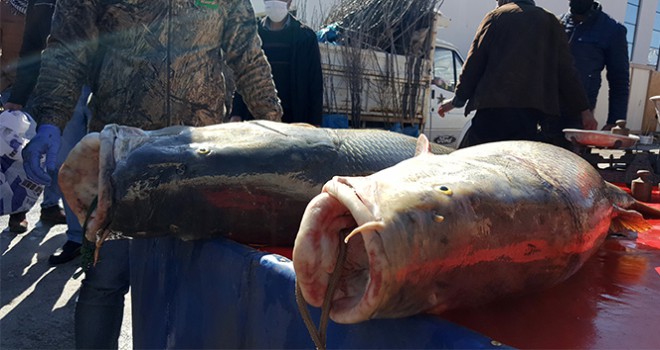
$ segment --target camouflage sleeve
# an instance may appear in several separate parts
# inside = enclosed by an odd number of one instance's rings
[[[224,34],[221,45],[225,55],[227,64],[234,72],[237,90],[243,97],[252,115],[257,119],[265,119],[281,121],[282,109],[272,78],[271,69],[266,57],[261,48],[261,41],[258,35],[256,19],[249,0],[235,0],[230,2],[229,9],[224,26]]]
[[[40,124],[52,124],[57,126],[62,130],[70,118],[87,77],[87,66],[92,54],[96,50],[98,33],[96,25],[96,16],[97,1],[59,0],[56,5],[52,20],[51,31],[47,46],[42,55],[42,64],[34,93],[34,99],[28,109]]]

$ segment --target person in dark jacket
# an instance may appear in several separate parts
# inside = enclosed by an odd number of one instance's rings
[[[282,121],[287,123],[302,122],[320,126],[322,119],[323,87],[319,47],[315,32],[301,22],[288,12],[291,1],[271,0],[264,0],[267,15],[259,22],[259,34],[262,41],[262,47],[272,68],[273,77],[283,109]],[[253,119],[246,107],[241,95],[235,93],[230,121],[237,121]]]
[[[539,7],[531,0],[499,0],[497,8],[486,15],[479,27],[464,65],[454,99],[443,103],[438,112],[442,117],[448,110],[466,105],[465,113],[476,110],[470,130],[461,147],[488,142],[507,140],[538,140],[538,124],[547,116],[560,116],[560,104],[581,115],[587,129],[595,129],[597,125],[575,67],[562,26],[555,15]]]
[[[625,26],[617,22],[603,11],[601,4],[593,0],[569,0],[569,11],[559,18],[564,27],[580,78],[587,93],[591,110],[595,108],[601,84],[601,75],[603,68],[607,70],[606,78],[609,84],[609,107],[607,120],[603,130],[610,130],[617,120],[626,120],[629,96],[629,60]],[[555,125],[548,125],[548,135],[553,143],[568,147],[561,130],[565,128],[582,128],[581,119],[566,112],[565,116],[559,120],[554,120]]]

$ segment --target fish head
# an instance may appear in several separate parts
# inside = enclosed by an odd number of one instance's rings
[[[309,304],[317,307],[323,304],[333,271],[338,268],[340,276],[333,294],[330,318],[339,323],[355,323],[374,318],[391,318],[408,316],[431,309],[443,308],[439,289],[444,288],[439,277],[442,251],[447,249],[453,232],[461,232],[460,226],[471,220],[452,220],[469,214],[469,206],[464,205],[463,190],[458,187],[460,181],[445,182],[433,177],[427,166],[428,157],[438,157],[423,152],[418,156],[366,177],[336,177],[324,185],[322,192],[310,202],[304,214],[294,247],[293,262],[302,295]],[[346,259],[342,264],[337,259],[342,244],[346,244]]]

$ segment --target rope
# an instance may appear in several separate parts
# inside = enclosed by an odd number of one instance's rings
[[[343,242],[346,232],[342,232],[339,252],[338,254],[336,267],[331,275],[322,306],[321,311],[320,323],[318,328],[316,328],[310,314],[306,303],[302,295],[302,291],[298,282],[296,279],[296,289],[295,294],[298,307],[306,327],[310,335],[318,350],[326,350],[327,330],[332,300],[338,282],[341,275],[341,271],[346,260],[346,243]]]
[[[81,256],[81,269],[73,275],[73,278],[76,279],[83,273],[89,270],[95,261],[95,251],[96,251],[94,242],[91,242],[86,239],[86,233],[88,228],[88,224],[92,213],[96,210],[98,203],[98,195],[93,200],[88,209],[86,215],[82,230],[83,235],[82,239]]]

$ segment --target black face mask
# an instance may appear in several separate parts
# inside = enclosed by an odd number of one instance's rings
[[[570,12],[573,14],[578,15],[583,15],[587,13],[593,6],[593,0],[570,0],[569,3]]]

